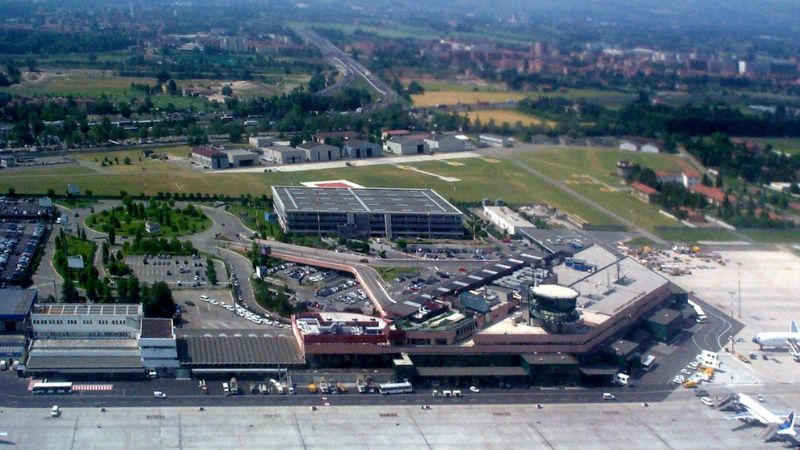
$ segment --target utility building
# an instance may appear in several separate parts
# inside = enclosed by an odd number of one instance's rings
[[[282,228],[287,232],[344,236],[408,237],[457,238],[463,236],[462,213],[433,190],[423,189],[318,188],[308,187],[273,186],[272,191],[274,204]]]

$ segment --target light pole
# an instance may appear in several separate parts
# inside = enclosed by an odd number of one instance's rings
[[[742,263],[737,261],[738,288],[738,318],[741,319],[742,317],[742,309],[741,288],[741,269]]]

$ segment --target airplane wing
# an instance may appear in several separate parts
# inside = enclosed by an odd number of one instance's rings
[[[743,412],[732,415],[729,415],[724,418],[727,420],[754,420],[761,421],[759,417],[753,414],[748,411],[744,412]]]
[[[8,432],[0,432],[0,437],[6,437],[8,436]]]

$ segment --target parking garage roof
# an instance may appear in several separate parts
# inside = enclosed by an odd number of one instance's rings
[[[283,205],[285,211],[301,212],[308,211],[339,212],[360,213],[358,212],[452,215],[462,215],[460,211],[437,193],[430,189],[359,188],[327,188],[296,186],[273,186],[273,197],[277,197]]]
[[[102,304],[93,304],[89,305],[83,304],[50,304],[46,305],[37,305],[33,312],[36,314],[59,315],[142,315],[142,305],[138,304],[118,304],[114,305]]]

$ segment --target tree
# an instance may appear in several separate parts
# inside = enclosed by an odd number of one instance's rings
[[[167,91],[169,95],[176,95],[177,93],[177,87],[176,82],[172,79],[170,79],[167,85]]]
[[[163,84],[170,80],[171,78],[170,74],[167,71],[163,70],[157,74],[157,80],[159,84]]]
[[[141,291],[140,283],[138,279],[135,275],[129,276],[127,281],[129,301],[132,303],[137,303],[137,304],[142,302]]]
[[[227,96],[232,96],[233,94],[233,90],[231,86],[227,84],[223,86],[221,90],[221,94]]]
[[[79,299],[78,292],[71,277],[67,276],[64,281],[62,288],[62,301],[65,303],[77,303]]]
[[[162,282],[156,282],[149,289],[143,290],[143,304],[145,316],[156,318],[172,318],[175,313],[175,303],[170,289],[166,283]]]
[[[413,80],[413,82],[412,80],[408,86],[407,91],[407,92],[412,95],[423,94],[425,91],[424,87],[419,83],[415,80]]]
[[[103,264],[107,264],[109,259],[109,247],[107,242],[103,242],[101,249],[102,259]]]
[[[112,245],[115,245],[116,237],[116,230],[113,226],[109,229],[108,234],[108,243]]]

